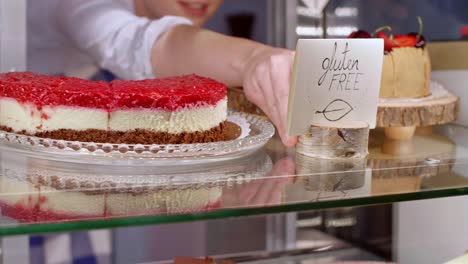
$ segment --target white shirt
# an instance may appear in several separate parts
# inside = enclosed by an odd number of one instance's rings
[[[125,79],[142,79],[154,77],[151,61],[151,49],[156,39],[163,33],[175,25],[184,24],[191,24],[190,20],[179,17],[166,17],[156,20],[138,17],[134,13],[133,0],[28,0],[28,70],[46,74],[72,74],[87,69],[93,64],[110,71],[120,78]]]

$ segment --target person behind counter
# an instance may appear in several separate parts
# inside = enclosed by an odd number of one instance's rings
[[[294,55],[292,51],[272,47],[248,40],[224,35],[202,29],[201,26],[214,14],[221,4],[223,0],[34,0],[28,0],[29,35],[30,43],[28,50],[30,60],[28,64],[29,69],[37,73],[55,74],[71,72],[90,64],[94,64],[111,72],[120,79],[143,79],[188,74],[193,73],[215,79],[229,86],[243,86],[248,99],[264,111],[276,126],[284,145],[291,146],[296,143],[296,138],[286,136],[286,121],[290,76]]]
[[[296,138],[286,137],[285,126],[290,74],[294,55],[292,51],[275,48],[251,41],[218,34],[201,28],[204,24],[217,10],[223,0],[28,0],[28,70],[45,74],[54,74],[91,75],[89,71],[91,64],[108,71],[122,79],[141,79],[193,73],[213,78],[230,86],[243,86],[248,98],[265,112],[276,125],[283,142],[288,146],[295,145]],[[82,263],[105,263],[110,255],[110,231],[98,231],[30,238],[32,263],[68,263],[76,260]]]

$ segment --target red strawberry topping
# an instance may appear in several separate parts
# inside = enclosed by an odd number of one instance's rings
[[[382,31],[381,31],[377,33],[377,37],[380,38],[382,38],[384,41],[384,50],[388,52],[392,51],[394,49],[392,48],[398,47],[398,44],[391,38],[385,33]]]
[[[110,110],[117,108],[134,108],[138,107],[174,110],[199,105],[214,105],[227,96],[227,89],[225,85],[208,78],[192,75],[150,80],[136,81],[115,81],[111,83],[91,81],[76,78],[40,75],[26,72],[28,73],[14,73],[0,74],[0,96],[14,98],[22,102],[32,102],[40,108],[45,105],[60,105],[89,107]]]
[[[210,79],[194,75],[174,77],[162,79],[137,81],[115,81],[111,83],[111,88],[113,99],[113,108],[133,108],[137,107],[150,108],[155,108],[169,110],[175,110],[181,108],[189,107],[195,105],[201,105],[205,104],[214,105],[222,99],[226,97],[227,91],[226,86],[220,83]]]
[[[404,35],[398,35],[394,37],[394,42],[396,43],[397,47],[415,47],[418,41],[416,36]]]

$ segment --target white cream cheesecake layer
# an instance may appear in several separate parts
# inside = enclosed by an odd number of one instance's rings
[[[186,132],[206,131],[216,127],[227,119],[227,99],[223,99],[215,105],[203,106],[172,111],[144,109],[140,110],[117,110],[110,113],[102,109],[71,106],[44,106],[41,111],[33,103],[20,103],[16,99],[3,97],[0,100],[0,125],[8,127],[17,132],[24,131],[33,134],[39,132],[50,131],[62,129],[71,129],[81,131],[89,129],[93,129],[119,131],[123,132],[138,129],[144,129],[175,134]]]
[[[117,216],[136,215],[152,213],[159,213],[168,214],[197,212],[205,209],[209,206],[219,202],[222,194],[221,188],[217,187],[196,190],[162,191],[146,194],[137,195],[129,194],[102,194],[90,195],[75,191],[57,190],[53,188],[44,186],[37,187],[30,183],[4,177],[0,177],[0,202],[12,206],[20,206],[26,209],[31,209],[35,208],[43,212],[49,212],[65,216]]]
[[[227,119],[227,99],[220,100],[216,105],[205,106],[183,109],[176,111],[171,111],[144,109],[138,110],[134,109],[130,110],[117,110],[110,113],[109,129],[113,131],[128,131],[136,129],[144,129],[175,134],[186,132],[206,131],[218,126]]]
[[[104,215],[105,205],[105,199],[103,195],[93,196],[78,192],[61,191],[52,188],[43,186],[37,187],[29,182],[13,179],[6,177],[0,177],[0,203],[4,203],[11,206],[20,206],[26,209],[32,209],[39,210],[43,212],[49,211],[57,214],[61,214],[73,216],[86,215]]]
[[[161,191],[145,194],[136,195],[130,194],[110,194],[107,198],[107,209],[109,215],[120,216],[137,214],[160,213],[178,213],[199,211],[210,205],[219,201],[222,193],[221,188],[217,187],[207,189],[191,190],[190,189],[184,190]]]
[[[213,187],[208,189],[188,190],[184,190],[176,191],[172,192],[171,195],[166,198],[166,209],[168,214],[187,213],[198,212],[206,209],[216,203],[220,201],[222,193],[221,187]]]
[[[64,190],[57,190],[50,187],[40,186],[40,194],[41,200],[40,207],[41,211],[50,211],[59,214],[74,216],[86,215],[95,216],[104,216],[106,208],[104,195],[88,195],[84,193]]]
[[[13,206],[20,206],[24,208],[34,208],[38,203],[39,197],[39,193],[37,188],[33,185],[27,182],[14,179],[10,178],[6,176],[0,176],[0,203],[2,203]]]
[[[8,127],[17,132],[25,131],[32,134],[39,132],[63,129],[70,129],[82,131],[82,130],[93,129],[107,130],[108,126],[108,111],[102,109],[71,106],[44,106],[41,111],[33,103],[22,103],[12,98],[2,97],[0,100],[0,125]]]
[[[79,107],[73,106],[43,106],[43,114],[41,130],[44,131],[50,131],[62,129],[69,129],[81,131],[91,129],[107,130],[108,126],[108,111],[103,109]]]
[[[34,104],[30,103],[21,103],[16,100],[12,98],[2,97],[0,100],[0,125],[8,127],[18,132],[25,131],[32,134],[36,132],[41,125],[41,112]]]

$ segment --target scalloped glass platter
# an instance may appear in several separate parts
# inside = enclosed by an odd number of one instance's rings
[[[132,144],[120,144],[85,142],[59,140],[42,138],[0,131],[0,146],[3,150],[20,152],[30,155],[53,160],[59,160],[82,163],[110,163],[130,161],[136,160],[146,162],[158,162],[162,164],[170,164],[183,162],[192,163],[226,160],[244,156],[264,146],[275,133],[275,127],[267,120],[259,116],[239,112],[229,111],[228,120],[241,128],[241,135],[236,139],[228,141],[209,143],[185,144],[152,145]]]

